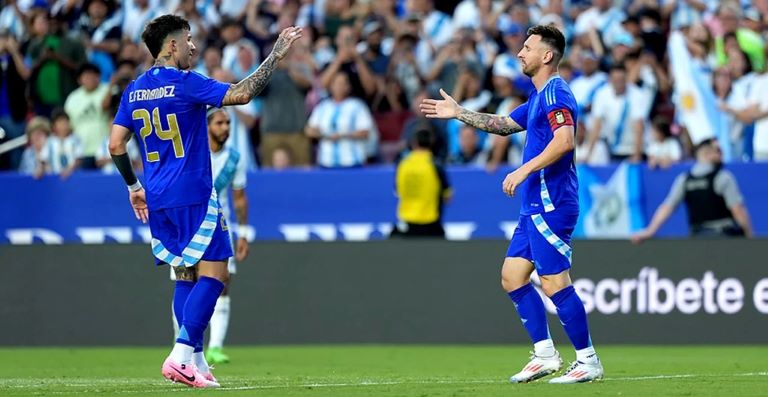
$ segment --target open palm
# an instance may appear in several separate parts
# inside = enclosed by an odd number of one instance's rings
[[[457,115],[459,110],[459,106],[455,100],[443,90],[440,88],[440,93],[444,100],[426,99],[422,100],[420,106],[420,110],[424,113],[427,118],[435,118],[446,119],[455,118]]]

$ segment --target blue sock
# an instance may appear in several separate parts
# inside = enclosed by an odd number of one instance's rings
[[[179,328],[181,328],[183,319],[183,312],[184,306],[193,287],[195,283],[191,281],[176,280],[175,285],[173,300],[173,311]]]
[[[208,277],[200,277],[190,293],[184,307],[183,319],[177,342],[194,347],[198,345],[202,346],[204,332],[207,327],[214,310],[215,305],[218,298],[224,288],[224,283],[216,279]]]
[[[528,283],[522,287],[507,293],[514,303],[522,322],[532,341],[536,343],[543,340],[550,339],[550,335],[546,315],[546,311],[542,300],[532,284]]]
[[[557,312],[565,331],[577,351],[592,346],[591,338],[589,333],[586,312],[583,304],[572,285],[555,293],[551,298],[557,309]]]

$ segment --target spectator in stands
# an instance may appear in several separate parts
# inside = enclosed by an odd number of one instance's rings
[[[107,92],[102,102],[102,108],[109,116],[116,114],[123,93],[131,81],[135,79],[137,75],[136,68],[136,64],[129,60],[122,60],[118,63],[116,72],[113,75],[108,86]]]
[[[738,45],[749,57],[751,63],[756,70],[763,70],[766,56],[764,50],[765,42],[759,34],[747,28],[739,25],[742,17],[742,11],[738,3],[726,2],[722,2],[717,10],[717,19],[720,25],[720,34],[716,36],[715,45],[718,65],[724,65],[728,62],[725,40],[729,35],[734,35]]]
[[[619,33],[623,32],[621,24],[625,16],[619,7],[613,5],[614,2],[610,0],[592,0],[592,7],[580,14],[575,22],[574,30],[576,35],[580,35],[585,34],[592,30],[598,33],[603,42],[609,47],[613,47],[616,39],[620,36]]]
[[[41,157],[41,160],[46,173],[59,175],[63,179],[67,179],[80,165],[82,153],[82,147],[79,138],[72,133],[69,118],[63,109],[55,109],[52,113],[52,134],[46,141],[46,145]]]
[[[414,98],[420,93],[423,87],[423,83],[416,62],[414,50],[419,38],[411,34],[403,34],[397,37],[391,58],[388,67],[388,77],[387,79],[390,83],[387,94],[390,103],[399,103],[398,97],[402,94],[405,98],[408,107],[412,106],[414,102]]]
[[[31,88],[30,94],[34,107],[34,111],[37,115],[50,116],[53,108],[63,106],[65,99],[77,86],[76,73],[79,68],[86,60],[86,56],[82,41],[70,38],[58,21],[50,19],[47,13],[43,11],[35,11],[30,18],[32,35],[27,48],[27,56],[33,63],[30,81]]]
[[[610,83],[601,88],[596,95],[592,109],[593,122],[589,138],[589,147],[586,158],[588,162],[596,143],[599,139],[605,139],[608,143],[612,160],[617,161],[626,159],[637,162],[642,160],[643,148],[644,121],[647,116],[647,106],[648,102],[638,87],[628,83],[626,70],[623,65],[614,65],[610,71]]]
[[[319,103],[311,113],[305,131],[308,137],[319,140],[317,159],[318,165],[325,168],[344,168],[359,167],[365,164],[367,157],[366,143],[374,127],[373,119],[367,105],[358,98],[350,97],[351,87],[349,77],[346,73],[339,71],[332,77],[330,87],[331,97]]]
[[[203,51],[201,59],[203,61],[198,63],[194,70],[199,73],[205,76],[210,77],[214,69],[218,67],[222,64],[222,54],[221,49],[215,46],[209,46]]]
[[[86,0],[82,6],[86,12],[80,17],[74,29],[80,36],[88,53],[88,60],[99,67],[105,82],[109,81],[114,70],[116,58],[120,51],[120,44],[122,37],[121,19],[119,13],[114,13],[116,6],[114,0]]]
[[[605,140],[601,139],[594,142],[594,146],[590,153],[590,144],[587,138],[588,134],[587,129],[580,127],[576,129],[575,138],[574,160],[578,164],[584,164],[592,166],[604,166],[610,164],[611,160],[610,152],[607,144]]]
[[[447,161],[448,153],[448,142],[446,131],[446,124],[445,120],[437,119],[427,119],[419,109],[419,105],[423,99],[429,98],[425,90],[421,90],[412,101],[411,106],[412,116],[405,121],[402,132],[400,135],[400,146],[401,152],[398,157],[402,158],[409,152],[416,133],[420,130],[426,129],[432,133],[432,140],[433,144],[432,149],[434,158],[437,162],[442,164]]]
[[[332,82],[339,71],[349,76],[351,87],[350,95],[365,100],[375,95],[377,89],[376,80],[366,61],[356,49],[357,39],[354,30],[348,26],[342,26],[338,30],[335,41],[336,51],[336,56],[320,75],[320,80],[323,87],[330,90]]]
[[[753,157],[753,144],[755,123],[747,114],[742,114],[750,105],[748,101],[750,97],[756,79],[759,74],[753,71],[747,55],[738,48],[729,51],[729,61],[727,66],[731,76],[732,82],[732,89],[725,102],[721,104],[721,109],[733,116],[738,123],[733,135],[739,139],[734,139],[732,153],[735,160],[751,161]]]
[[[312,84],[314,76],[314,71],[308,60],[310,55],[307,41],[299,40],[285,59],[279,63],[269,82],[260,95],[263,103],[261,121],[259,126],[261,133],[260,156],[263,167],[273,167],[274,152],[279,148],[288,151],[289,157],[294,165],[305,166],[310,165],[310,143],[304,133],[307,117],[305,102],[305,97]]]
[[[746,149],[752,152],[752,158],[756,161],[768,161],[768,94],[768,68],[761,73],[756,75],[748,82],[745,105],[739,109],[734,109],[735,116],[742,122],[748,125],[754,123],[753,136],[751,146]]]
[[[43,158],[47,144],[47,139],[51,132],[50,123],[46,118],[40,116],[36,116],[29,121],[26,128],[27,140],[27,146],[24,150],[19,168],[20,173],[33,176],[37,178],[41,177],[45,171]]]
[[[638,243],[653,237],[674,211],[681,201],[686,203],[690,232],[693,237],[708,237],[717,236],[726,237],[741,236],[752,237],[752,231],[750,219],[736,180],[733,174],[723,168],[721,151],[716,139],[707,139],[696,146],[696,162],[690,170],[681,174],[676,178],[666,199],[655,212],[649,225],[632,237],[633,242]]]
[[[153,8],[150,4],[149,0],[132,0],[132,6],[124,8],[122,25],[121,29],[123,38],[127,41],[137,43],[141,43],[141,35],[147,23],[159,16],[168,12],[158,3]],[[196,26],[194,20],[189,20],[191,26]]]
[[[579,63],[582,74],[575,78],[569,85],[579,106],[579,129],[592,128],[591,121],[592,106],[597,93],[607,82],[608,78],[607,74],[599,69],[599,57],[593,52],[589,50],[580,52]]]
[[[466,125],[462,125],[459,131],[458,144],[459,148],[458,153],[456,153],[449,158],[449,163],[459,165],[485,166],[488,159],[488,150],[485,150],[481,141],[478,133],[473,127]]]
[[[228,18],[224,18],[221,23],[220,32],[225,45],[222,52],[221,66],[226,70],[232,71],[238,61],[239,54],[243,48],[250,48],[252,53],[254,48],[256,48],[254,43],[249,39],[244,37],[244,31],[242,25],[236,20]],[[259,62],[259,55],[258,50],[253,54],[257,58],[251,62]]]
[[[279,171],[285,170],[294,166],[291,156],[291,152],[289,148],[285,146],[279,146],[272,152],[272,156],[269,163],[270,163],[272,169]]]
[[[670,128],[670,122],[664,116],[656,116],[652,122],[652,139],[646,150],[646,154],[649,168],[667,168],[681,160],[683,155],[680,143],[672,136]]]
[[[100,83],[100,71],[96,65],[87,62],[80,68],[78,78],[81,86],[70,94],[67,98],[64,108],[69,118],[71,126],[81,145],[81,168],[86,169],[96,168],[95,157],[104,140],[108,137],[109,125],[108,121],[109,115],[102,105],[109,92],[109,88],[107,84]]]
[[[24,134],[24,121],[27,115],[28,108],[26,100],[18,100],[18,95],[26,92],[27,80],[30,74],[19,48],[18,41],[7,31],[2,31],[0,35],[0,126],[5,132],[5,137],[0,139],[0,141],[18,138]],[[20,148],[4,154],[0,168],[14,169],[18,168],[22,152]],[[13,9],[15,5],[13,5],[8,9]]]
[[[492,68],[492,72],[493,76],[503,77],[513,82],[518,91],[528,93],[533,87],[528,78],[524,76],[517,56],[523,46],[523,43],[526,37],[525,32],[523,27],[515,23],[510,23],[503,32],[502,36],[503,42],[506,48],[506,51],[496,56]]]
[[[442,210],[444,202],[451,199],[452,193],[451,187],[444,170],[434,161],[430,147],[434,145],[432,133],[428,130],[418,130],[412,142],[412,151],[398,164],[396,172],[396,193],[399,199],[397,211],[398,223],[393,229],[391,237],[433,237],[444,238],[445,234],[442,223]]]
[[[212,29],[219,21],[220,17],[213,3],[203,2],[199,8],[195,0],[181,0],[177,8],[175,13],[189,21],[191,30],[190,31],[193,37],[193,42],[202,44],[208,41],[208,36]]]
[[[26,24],[27,17],[20,8],[17,0],[6,0],[0,12],[0,31],[5,31],[19,40],[25,36],[27,27]]]
[[[251,131],[255,126],[259,113],[255,100],[246,104],[231,106],[225,108],[229,115],[230,119],[230,137],[225,144],[226,148],[232,147],[240,153],[241,157],[240,161],[244,162],[249,170],[255,170],[257,166],[251,136]],[[233,83],[236,81],[232,73],[218,66],[212,73],[212,78],[219,81]]]

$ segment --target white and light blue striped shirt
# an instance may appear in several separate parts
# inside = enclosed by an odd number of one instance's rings
[[[312,112],[308,121],[308,126],[319,129],[321,136],[330,136],[335,134],[348,135],[356,131],[366,130],[370,134],[374,127],[373,118],[366,104],[359,99],[350,97],[345,99],[338,103],[329,98],[319,103]],[[335,141],[321,139],[318,152],[318,164],[324,167],[351,167],[365,165],[366,157],[366,140],[350,139],[342,139]]]

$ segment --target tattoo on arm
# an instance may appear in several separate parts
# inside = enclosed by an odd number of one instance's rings
[[[509,117],[485,113],[470,111],[462,107],[458,112],[457,119],[469,125],[496,135],[507,136],[523,130],[516,122]]]
[[[257,70],[241,81],[230,86],[222,102],[222,105],[243,104],[247,103],[251,100],[265,88],[269,81],[273,72],[277,65],[278,59],[271,53],[259,67]]]

